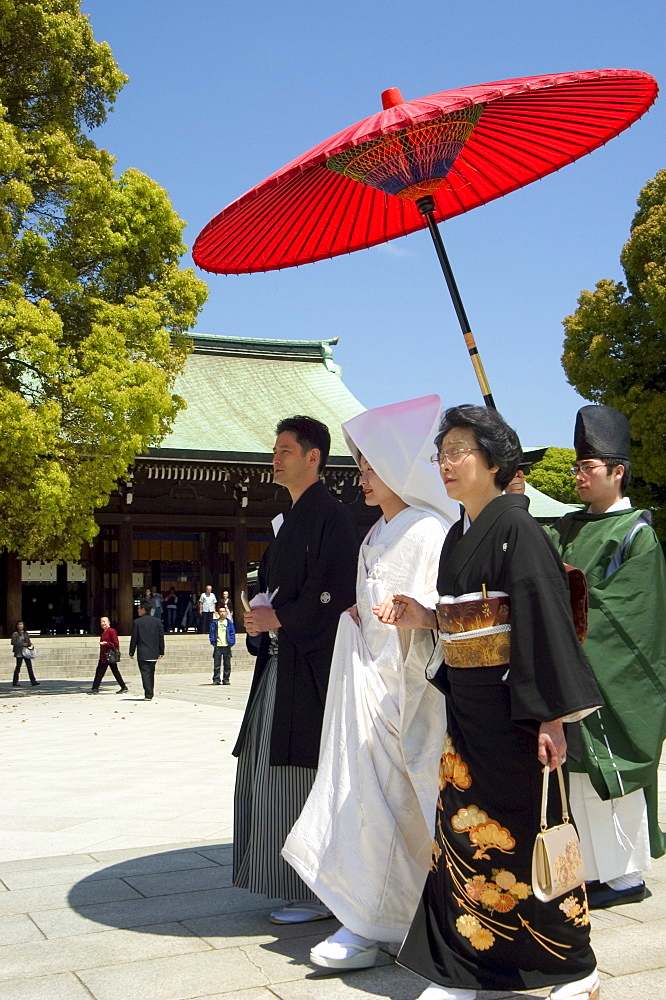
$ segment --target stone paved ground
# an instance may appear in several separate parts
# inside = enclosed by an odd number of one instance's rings
[[[159,676],[155,701],[139,701],[140,682],[133,677],[128,696],[116,696],[111,682],[97,698],[85,695],[90,680],[44,681],[38,689],[13,692],[7,683],[0,684],[0,750],[3,768],[0,804],[0,1000],[363,1000],[367,998],[415,1000],[424,983],[383,955],[381,967],[335,977],[321,976],[308,963],[309,948],[337,926],[334,920],[282,929],[267,922],[270,901],[230,887],[234,762],[230,755],[249,687],[249,673],[236,671],[231,687],[211,687],[208,675]],[[664,1000],[666,996],[666,859],[656,864],[648,880],[653,896],[643,903],[593,914],[593,940],[603,977],[602,1000]],[[482,1000],[498,1000],[513,995],[485,993]],[[666,773],[661,797],[666,806]]]

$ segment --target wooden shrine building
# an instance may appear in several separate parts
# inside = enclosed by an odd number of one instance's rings
[[[338,339],[319,341],[276,341],[193,335],[194,348],[174,388],[187,402],[162,444],[137,457],[128,478],[95,515],[101,529],[92,546],[84,550],[80,564],[25,564],[5,552],[3,556],[4,634],[11,634],[15,620],[24,617],[28,627],[65,632],[74,618],[86,628],[107,613],[122,633],[130,632],[136,604],[146,587],[153,586],[165,594],[173,585],[179,596],[179,619],[191,592],[198,595],[208,582],[217,596],[228,589],[235,607],[240,607],[240,591],[251,589],[252,573],[272,535],[271,520],[289,504],[288,491],[272,483],[272,452],[278,420],[296,414],[312,415],[329,425],[333,444],[324,477],[328,489],[353,506],[361,530],[375,520],[377,511],[365,509],[357,483],[358,471],[345,446],[339,424],[365,409],[343,384],[340,368],[332,360],[332,348]]]
[[[96,515],[100,530],[93,544],[85,547],[78,562],[66,564],[27,563],[6,552],[0,556],[0,630],[10,636],[16,620],[22,618],[28,627],[52,634],[96,630],[99,617],[107,613],[122,634],[129,633],[138,602],[148,586],[166,594],[172,586],[180,599],[177,620],[179,625],[191,594],[198,596],[208,583],[218,597],[228,589],[235,609],[240,607],[240,591],[251,592],[257,564],[272,535],[271,520],[289,505],[288,491],[273,483],[271,462],[277,422],[285,417],[303,413],[322,420],[331,430],[332,448],[323,479],[330,490],[352,508],[361,537],[378,516],[378,508],[366,508],[358,484],[358,470],[348,451],[339,425],[365,409],[343,384],[340,367],[333,362],[332,349],[338,340],[284,341],[193,335],[194,348],[174,388],[187,402],[162,444],[137,457],[128,476]],[[552,520],[572,508],[549,498],[528,486],[532,513],[540,520]],[[530,456],[537,461],[544,449]]]

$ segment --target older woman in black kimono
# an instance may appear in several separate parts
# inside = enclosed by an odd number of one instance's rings
[[[551,770],[565,761],[567,749],[564,724],[580,720],[603,701],[577,639],[570,607],[565,569],[539,525],[529,515],[526,497],[501,494],[515,474],[522,454],[517,436],[494,409],[461,405],[444,413],[434,456],[449,496],[464,505],[464,516],[452,527],[443,546],[437,591],[451,598],[493,591],[507,593],[510,601],[510,639],[500,656],[487,657],[483,650],[459,666],[442,666],[433,681],[446,694],[449,730],[440,769],[440,792],[431,868],[417,912],[397,961],[432,982],[419,1000],[473,1000],[476,990],[525,990],[553,986],[552,999],[597,1000],[599,981],[589,939],[589,916],[584,884],[570,894],[545,904],[537,900],[530,885],[532,847],[540,827],[541,767],[548,764]],[[435,614],[405,595],[395,595],[394,610],[384,617],[404,627],[437,627]],[[548,823],[558,823],[558,800],[554,788]]]

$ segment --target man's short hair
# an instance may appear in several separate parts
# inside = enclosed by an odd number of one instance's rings
[[[618,465],[623,465],[624,471],[620,485],[621,496],[625,496],[632,477],[632,469],[631,462],[627,459],[615,457],[599,459],[606,465],[607,471],[607,475],[611,475]]]
[[[222,610],[226,611],[228,610],[225,603],[219,603],[216,605],[216,609],[218,612]]]
[[[143,599],[140,603],[140,606],[144,611],[149,612],[152,610],[152,604],[150,600]]]
[[[327,426],[317,419],[301,415],[297,415],[292,417],[281,420],[276,427],[276,435],[286,432],[293,433],[304,454],[315,447],[320,451],[320,459],[317,472],[321,473],[325,467],[329,456],[331,443],[330,434]]]

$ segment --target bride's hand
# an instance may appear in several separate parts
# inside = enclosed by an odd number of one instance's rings
[[[360,622],[359,618],[357,604],[352,606],[345,610],[352,618],[355,623],[360,626]]]
[[[424,607],[413,598],[405,595],[393,595],[384,600],[381,604],[373,608],[373,613],[383,622],[387,624],[393,624],[399,627],[409,629],[422,628],[437,629],[435,612]]]
[[[390,594],[381,601],[381,603],[372,608],[374,615],[386,623],[394,623],[390,617],[394,608],[394,595]]]

